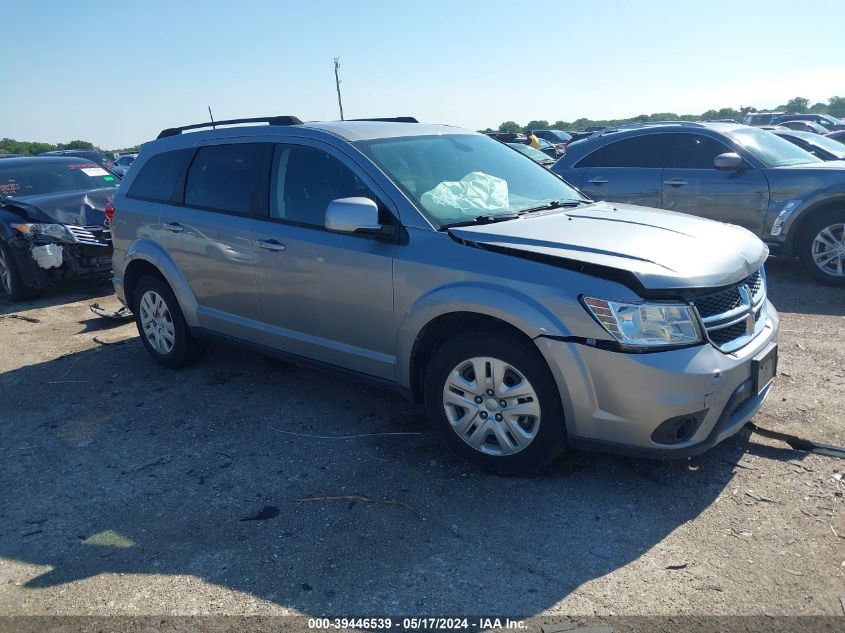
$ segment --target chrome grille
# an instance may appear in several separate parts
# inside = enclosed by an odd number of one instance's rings
[[[732,352],[742,347],[752,340],[765,326],[764,316],[766,300],[765,272],[762,268],[742,281],[716,293],[705,295],[692,300],[699,313],[710,341],[723,352]]]
[[[111,241],[110,231],[104,227],[100,226],[87,226],[65,225],[77,243],[86,245],[103,246],[107,246]]]

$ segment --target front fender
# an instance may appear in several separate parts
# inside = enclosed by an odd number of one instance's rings
[[[397,382],[404,387],[410,387],[411,382],[410,369],[414,345],[424,328],[435,319],[446,314],[467,312],[496,318],[518,329],[532,339],[542,335],[569,336],[570,332],[566,326],[552,311],[532,297],[513,288],[474,282],[458,282],[434,289],[419,297],[402,316],[397,329],[396,364]]]
[[[198,302],[187,281],[173,260],[159,244],[152,240],[144,238],[133,241],[126,252],[121,263],[119,277],[117,267],[115,267],[114,285],[119,297],[122,293],[124,280],[134,262],[144,261],[154,266],[164,278],[174,292],[185,319],[190,327],[198,327],[199,323],[197,314]]]
[[[822,208],[826,209],[837,206],[845,207],[845,193],[824,191],[815,192],[801,200],[801,196],[796,194],[791,198],[787,195],[782,195],[772,201],[767,219],[764,239],[774,241],[783,240],[790,245],[794,244],[797,234],[795,230],[817,210]],[[778,235],[773,235],[772,231],[780,215],[780,230]],[[788,204],[800,201],[790,208]]]

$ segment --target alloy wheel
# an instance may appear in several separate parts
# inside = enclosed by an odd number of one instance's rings
[[[812,260],[819,269],[827,275],[838,277],[845,277],[845,223],[836,223],[821,229],[814,238],[811,247]]]
[[[0,249],[0,285],[6,295],[13,295],[13,289],[12,272],[9,264],[6,259],[6,255],[2,249]]]
[[[510,364],[492,357],[474,357],[457,364],[448,375],[443,390],[443,406],[448,420],[455,433],[470,446],[481,453],[497,456],[513,455],[527,448],[536,437],[540,426],[540,404],[536,391],[524,374]]]
[[[142,295],[139,307],[139,316],[143,332],[148,342],[156,352],[162,355],[167,355],[172,351],[175,343],[175,330],[171,314],[164,299],[155,291],[149,290]]]

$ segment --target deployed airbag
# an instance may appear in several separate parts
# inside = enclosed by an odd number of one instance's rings
[[[471,172],[458,181],[448,181],[442,182],[432,189],[422,194],[420,201],[426,210],[436,216],[454,217],[457,211],[461,214],[474,217],[481,214],[505,212],[509,210],[509,201],[507,181],[481,172]]]

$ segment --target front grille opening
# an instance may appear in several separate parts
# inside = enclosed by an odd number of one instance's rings
[[[725,291],[703,297],[695,300],[695,304],[702,318],[707,318],[728,312],[741,306],[742,300],[738,287]]]
[[[721,346],[725,345],[745,334],[746,334],[746,326],[745,321],[741,321],[741,322],[722,329],[709,331],[709,335],[711,339],[716,345]]]
[[[732,320],[746,308],[750,313],[752,304],[760,307],[753,312],[754,323],[758,323],[762,317],[765,298],[765,276],[761,269],[745,279],[721,291],[696,298],[693,302],[705,324],[709,336],[712,343],[721,349],[743,337],[748,337],[747,325],[745,320],[727,327],[718,328],[728,319]]]

